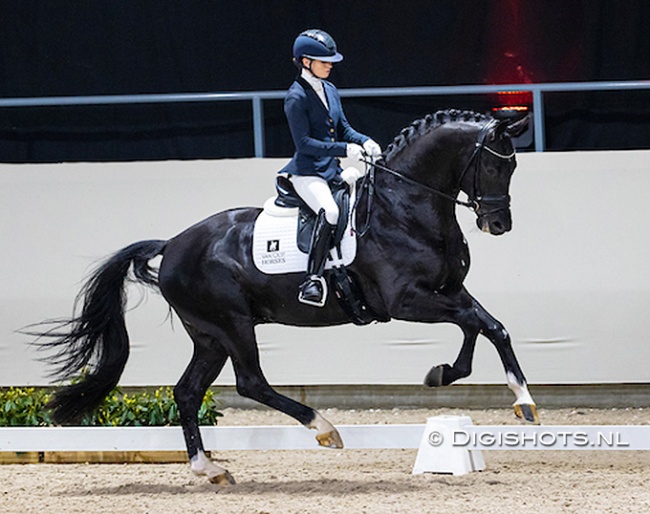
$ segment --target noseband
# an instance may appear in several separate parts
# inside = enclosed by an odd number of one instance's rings
[[[509,194],[493,195],[485,195],[481,193],[480,168],[483,149],[499,159],[508,160],[515,156],[515,151],[509,154],[502,154],[485,145],[485,140],[490,131],[499,123],[493,119],[483,125],[475,143],[475,148],[460,176],[458,188],[460,190],[462,183],[470,168],[474,164],[473,190],[468,194],[468,201],[463,201],[456,198],[435,188],[411,178],[398,171],[378,163],[367,160],[362,161],[370,168],[368,173],[364,176],[364,180],[361,187],[368,190],[368,195],[366,224],[363,230],[359,232],[360,238],[366,233],[369,225],[370,209],[374,195],[375,169],[381,170],[393,175],[405,182],[416,186],[459,205],[469,208],[480,217],[508,209],[510,205],[510,198]],[[355,211],[359,199],[358,197],[354,207]],[[480,212],[482,207],[487,209]]]

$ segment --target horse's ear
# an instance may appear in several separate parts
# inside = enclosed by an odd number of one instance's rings
[[[512,137],[517,137],[523,133],[527,126],[530,120],[530,114],[527,115],[520,119],[507,125],[505,129],[505,133]]]
[[[505,134],[511,137],[517,137],[523,133],[530,120],[530,114],[528,114],[523,117],[514,120],[511,118],[497,118],[499,121],[491,135],[490,140],[493,141],[501,137]]]

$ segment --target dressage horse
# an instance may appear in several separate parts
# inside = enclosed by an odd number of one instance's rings
[[[52,359],[60,378],[78,378],[56,392],[51,403],[56,422],[72,421],[99,405],[119,380],[129,355],[129,342],[124,320],[125,288],[131,267],[134,281],[158,287],[194,342],[194,354],[174,391],[192,471],[218,484],[235,483],[229,472],[206,457],[196,416],[204,395],[230,357],[235,372],[237,393],[290,415],[305,426],[316,430],[319,445],[341,448],[343,444],[337,430],[315,410],[276,392],[267,382],[260,365],[255,325],[271,323],[308,327],[348,324],[350,319],[332,294],[322,309],[298,303],[297,292],[305,273],[270,275],[259,272],[252,261],[252,236],[260,208],[239,208],[215,214],[167,241],[152,240],[135,243],[114,254],[89,277],[78,297],[81,312],[42,334],[51,338],[40,343],[56,352]],[[494,344],[505,369],[508,385],[516,396],[515,414],[526,421],[537,423],[537,413],[506,329],[473,298],[463,285],[470,263],[469,249],[455,216],[457,202],[474,209],[478,228],[496,236],[511,230],[509,186],[516,164],[512,138],[520,133],[529,119],[497,119],[466,111],[446,110],[416,121],[397,136],[360,184],[359,200],[355,206],[359,231],[357,255],[348,268],[376,321],[393,319],[429,323],[449,322],[461,328],[465,339],[455,363],[434,366],[424,380],[428,386],[445,386],[470,374],[477,335],[482,334]],[[163,256],[157,273],[148,262],[159,254]],[[456,199],[461,190],[469,197],[467,203]]]

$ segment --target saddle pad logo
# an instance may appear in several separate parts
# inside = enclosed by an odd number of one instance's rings
[[[261,255],[260,259],[263,265],[268,266],[272,266],[280,264],[284,264],[286,260],[285,252],[280,252],[280,239],[271,239],[266,241],[266,253]]]

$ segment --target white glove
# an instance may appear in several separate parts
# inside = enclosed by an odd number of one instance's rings
[[[359,170],[354,167],[349,167],[342,171],[340,175],[343,181],[344,181],[350,185],[352,185],[364,176],[364,172]]]
[[[352,143],[347,143],[346,153],[346,157],[363,162],[365,161],[364,150],[362,146]]]
[[[373,161],[381,156],[382,152],[381,148],[373,139],[369,139],[363,144],[363,148],[368,155],[370,156]]]

